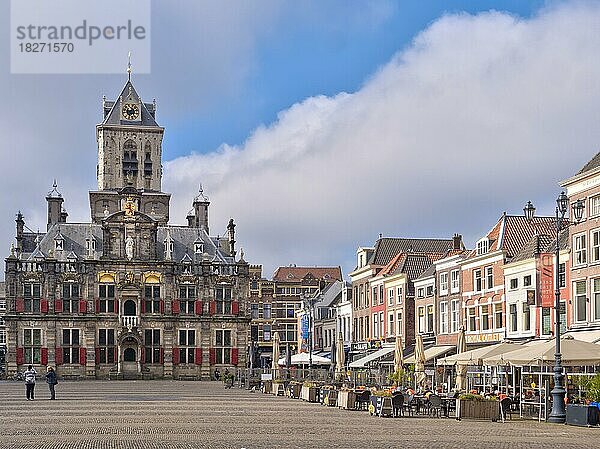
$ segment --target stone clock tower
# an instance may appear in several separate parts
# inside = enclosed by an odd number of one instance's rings
[[[98,223],[110,215],[123,209],[125,203],[131,196],[132,190],[136,191],[136,209],[150,216],[159,223],[167,224],[169,216],[169,205],[170,195],[161,191],[162,171],[161,159],[164,128],[156,123],[156,102],[144,103],[134,87],[129,73],[128,81],[115,101],[103,100],[103,121],[95,127],[98,147],[98,161],[97,172],[98,190],[90,192],[90,202],[92,221]],[[124,194],[126,187],[129,195]]]

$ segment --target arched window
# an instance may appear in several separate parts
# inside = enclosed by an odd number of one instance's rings
[[[138,169],[137,148],[135,142],[132,140],[127,140],[123,146],[123,173],[126,177],[130,172],[135,178],[137,175]]]

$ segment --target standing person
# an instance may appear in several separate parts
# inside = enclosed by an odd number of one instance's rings
[[[35,382],[37,373],[31,364],[29,365],[27,370],[24,373],[25,382],[26,386],[26,394],[27,400],[34,400],[34,394]]]
[[[48,366],[47,368],[46,381],[48,385],[51,396],[50,400],[55,400],[55,387],[58,383],[56,373],[52,367]]]

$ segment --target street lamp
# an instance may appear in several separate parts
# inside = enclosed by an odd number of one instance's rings
[[[560,309],[559,260],[560,255],[559,238],[560,231],[570,225],[564,218],[569,206],[569,201],[565,192],[561,192],[556,201],[555,218],[556,243],[555,254],[555,362],[553,370],[554,374],[554,387],[551,392],[552,396],[552,409],[547,422],[556,423],[565,423],[566,419],[564,377],[563,373],[561,347]],[[574,221],[574,225],[581,221],[584,212],[585,204],[583,200],[576,200],[572,206]],[[527,220],[532,222],[536,210],[531,201],[528,201],[523,210]]]

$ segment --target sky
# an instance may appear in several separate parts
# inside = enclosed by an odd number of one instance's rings
[[[229,217],[236,221],[237,241],[249,262],[263,265],[266,278],[280,265],[340,265],[346,274],[354,268],[356,247],[373,245],[379,236],[448,238],[459,232],[470,247],[493,226],[503,211],[519,215],[526,200],[533,200],[540,213],[552,213],[560,182],[576,173],[598,151],[600,102],[600,4],[582,1],[319,1],[203,2],[186,0],[152,2],[152,69],[150,74],[136,74],[133,54],[133,82],[144,100],[158,99],[157,122],[166,128],[163,146],[163,190],[172,193],[171,223],[181,225],[201,182],[211,201],[210,224],[212,234],[224,234]],[[45,230],[46,217],[45,196],[56,177],[72,222],[89,222],[88,190],[95,189],[97,152],[94,127],[101,119],[101,98],[115,99],[126,80],[126,54],[121,75],[10,75],[8,1],[0,3],[0,244],[7,256],[14,237],[14,215],[21,209],[30,228]]]

